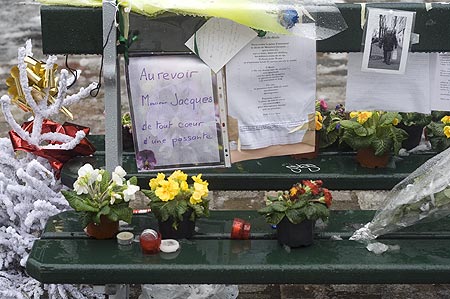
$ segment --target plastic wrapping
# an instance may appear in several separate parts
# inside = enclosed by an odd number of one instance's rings
[[[356,231],[350,239],[355,240],[368,241],[376,238],[381,235],[395,231],[412,225],[423,220],[435,220],[450,214],[450,149],[447,150],[426,161],[424,164],[399,183],[389,192],[381,209],[377,211],[372,221],[367,224],[362,228]]]
[[[166,11],[184,15],[226,18],[255,29],[282,34],[292,34],[317,40],[326,39],[346,29],[347,25],[335,4],[329,0],[209,0],[182,0],[131,0],[119,2],[122,6],[130,8],[132,12],[148,16],[154,16]],[[101,0],[37,0],[43,4],[54,5],[88,6],[97,7],[101,5]]]

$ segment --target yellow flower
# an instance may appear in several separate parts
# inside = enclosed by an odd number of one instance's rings
[[[194,190],[192,195],[190,199],[190,203],[193,204],[201,203],[202,202],[202,198],[207,196],[208,194],[208,186],[203,183],[195,182],[194,185]]]
[[[155,190],[160,184],[160,182],[164,181],[165,177],[166,176],[162,173],[158,173],[156,178],[151,179],[149,183],[149,188],[150,186],[151,190]]]
[[[180,170],[176,170],[170,175],[168,179],[172,179],[180,181],[186,181],[187,179],[187,174],[186,174]]]
[[[450,126],[445,126],[443,129],[443,131],[446,137],[449,138],[450,138]]]
[[[350,112],[350,118],[354,118],[358,116],[359,114],[359,112],[353,111],[354,112]]]
[[[320,112],[318,111],[316,111],[315,118],[315,128],[317,131],[322,129],[322,124],[323,118]]]
[[[182,181],[180,184],[180,188],[182,191],[186,191],[189,190],[189,187],[187,182],[186,181]]]
[[[290,190],[290,197],[293,197],[297,194],[298,190],[296,187],[292,187]]]
[[[441,119],[441,123],[442,122],[445,124],[449,124],[450,122],[450,116],[447,115],[445,116]]]
[[[170,180],[166,181],[164,180],[160,182],[160,187],[157,187],[155,191],[155,195],[163,201],[166,201],[173,200],[180,190],[178,182],[174,180]]]
[[[202,175],[203,174],[199,174],[196,176],[192,176],[193,181],[197,183],[199,183],[205,185],[207,187],[208,187],[208,183],[207,181],[203,181],[201,177]]]
[[[372,112],[364,111],[362,112],[358,115],[357,121],[361,124],[363,124],[372,116]]]
[[[399,121],[399,119],[398,118],[394,118],[393,122],[392,122],[394,126],[398,125]]]

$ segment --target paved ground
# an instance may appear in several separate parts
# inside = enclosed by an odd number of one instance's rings
[[[450,285],[444,285],[278,285],[239,285],[241,299],[266,298],[282,299],[303,298],[329,299],[334,298],[435,298],[450,298]],[[0,46],[0,96],[6,93],[5,81],[9,73],[9,69],[14,65],[17,47],[22,46],[27,39],[31,38],[35,47],[34,52],[37,59],[44,59],[41,49],[39,7],[30,0],[22,2],[14,0],[0,0],[1,7],[0,14],[0,38],[2,42]],[[318,96],[330,99],[332,103],[343,103],[345,98],[346,62],[346,54],[323,54],[318,57],[318,80],[317,84]],[[70,108],[76,116],[74,122],[91,127],[93,133],[104,133],[103,97],[101,93],[97,99],[89,99]],[[380,204],[385,193],[381,192],[347,191],[337,192],[333,191],[335,202],[334,209],[376,209]],[[224,209],[255,209],[262,203],[265,192],[214,192],[213,207]],[[82,69],[83,73],[76,88],[86,86],[89,82],[97,80],[100,64],[100,57],[75,56],[68,59],[71,66],[77,69]],[[6,137],[9,127],[5,122],[3,116],[0,116],[0,137]],[[18,123],[22,123],[29,115],[17,109],[13,109]],[[138,298],[140,286],[133,286],[133,299]],[[127,110],[127,100],[124,93],[122,109]],[[59,58],[59,64],[64,64],[63,59]]]

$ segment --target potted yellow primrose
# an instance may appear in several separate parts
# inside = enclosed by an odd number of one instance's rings
[[[197,218],[209,216],[208,182],[202,179],[202,173],[191,177],[192,183],[188,184],[188,175],[178,169],[166,178],[164,173],[158,173],[156,178],[151,179],[149,183],[150,190],[141,190],[150,200],[149,204],[151,209],[158,221],[159,229],[163,239],[188,239],[193,236],[195,228],[195,222]]]
[[[369,111],[350,112],[350,119],[340,121],[340,127],[343,132],[340,142],[344,142],[357,151],[356,159],[361,166],[369,168],[386,167],[392,152],[397,155],[402,146],[402,143],[409,135],[403,130],[397,127],[402,119],[401,115],[397,112]]]

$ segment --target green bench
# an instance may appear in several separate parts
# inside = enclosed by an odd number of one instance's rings
[[[254,211],[213,211],[210,218],[198,221],[198,231],[193,240],[183,241],[178,256],[142,255],[138,242],[127,248],[119,248],[114,240],[91,240],[85,236],[73,212],[65,212],[50,219],[42,236],[35,243],[27,263],[27,271],[33,277],[45,283],[129,284],[134,283],[232,283],[236,284],[303,283],[450,283],[450,219],[415,226],[382,237],[383,243],[400,246],[400,250],[388,252],[379,256],[367,251],[364,244],[347,240],[350,235],[373,217],[374,211],[332,211],[329,224],[324,230],[317,230],[313,247],[288,252],[276,242],[274,230]],[[398,160],[393,168],[371,170],[361,168],[354,162],[354,153],[329,150],[321,153],[315,160],[296,160],[290,157],[274,157],[237,163],[228,169],[202,170],[212,190],[272,190],[287,189],[293,182],[303,179],[323,179],[326,186],[332,190],[365,189],[390,189],[435,153],[417,154]],[[50,54],[101,54],[103,50],[102,36],[109,28],[101,18],[112,17],[104,9],[42,6],[41,13],[44,52]],[[76,170],[85,162],[109,168],[121,163],[130,175],[137,175],[142,186],[147,186],[149,176],[137,172],[133,153],[121,153],[120,122],[120,102],[118,98],[116,55],[106,55],[105,59],[106,113],[108,123],[105,136],[90,136],[98,150],[93,157],[75,159],[66,164],[62,173],[62,182],[70,187],[76,177]],[[205,19],[164,14],[154,19],[131,16],[131,28],[139,28],[142,38],[133,44],[132,50],[171,51],[187,51],[183,44],[203,23]],[[424,4],[412,3],[373,4],[377,7],[417,11],[414,32],[420,34],[420,43],[412,46],[412,51],[450,51],[450,5],[433,4],[433,10],[427,10]],[[350,28],[327,40],[317,42],[318,52],[352,52],[361,50],[360,4],[337,4]],[[229,238],[232,220],[236,216],[252,222],[251,240],[233,240]],[[135,215],[130,229],[136,234],[156,223],[151,215]],[[108,53],[115,53],[115,44],[106,46]],[[345,240],[335,241],[333,236],[340,236]],[[312,164],[309,168],[299,164]],[[198,173],[197,169],[187,173]]]

